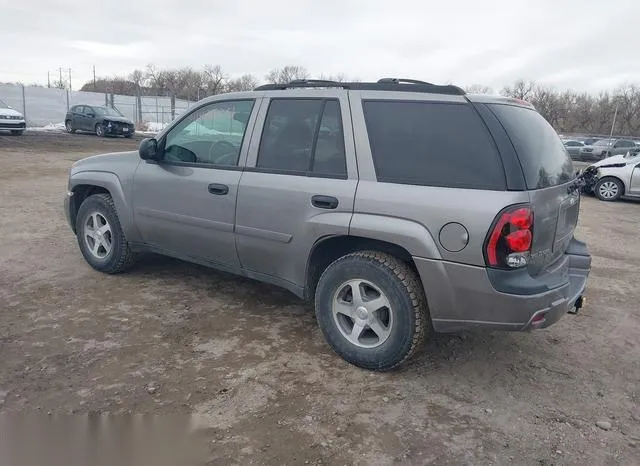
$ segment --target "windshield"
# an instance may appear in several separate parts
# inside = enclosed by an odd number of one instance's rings
[[[97,115],[106,116],[123,116],[120,112],[115,109],[108,107],[94,107],[94,109]]]
[[[593,144],[595,146],[607,146],[611,145],[612,141],[607,139],[603,139],[598,141]]]
[[[0,108],[9,108],[8,104],[6,104],[1,98],[0,100]]]

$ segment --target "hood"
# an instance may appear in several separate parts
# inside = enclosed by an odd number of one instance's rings
[[[92,156],[76,161],[71,168],[71,175],[85,171],[100,171],[118,173],[119,169],[130,166],[133,171],[140,160],[138,151],[131,151],[129,152],[124,152],[110,153]]]
[[[622,155],[617,155],[605,158],[591,165],[591,166],[596,167],[603,167],[612,165],[616,165],[623,166],[629,163],[636,163],[640,158],[640,153],[630,157],[626,157],[626,154]]]
[[[125,117],[115,116],[105,116],[101,117],[106,121],[118,122],[127,123],[133,125],[133,121]]]
[[[624,159],[624,155],[616,155],[614,156],[608,157],[597,162],[592,165],[598,167],[599,167],[603,165],[607,165],[619,163],[623,163],[628,159]]]
[[[23,117],[22,113],[10,108],[0,108],[0,115],[5,116],[3,115],[12,116],[18,116]]]

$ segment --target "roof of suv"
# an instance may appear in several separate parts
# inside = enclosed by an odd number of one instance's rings
[[[253,91],[266,91],[300,89],[315,89],[338,88],[347,90],[372,91],[410,92],[465,96],[469,101],[481,103],[500,103],[533,108],[530,103],[520,99],[492,95],[468,94],[460,87],[453,85],[438,85],[419,80],[399,78],[383,78],[375,82],[341,82],[326,80],[295,80],[285,84],[267,84],[257,87]]]

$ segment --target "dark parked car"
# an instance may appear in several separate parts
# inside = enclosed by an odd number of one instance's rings
[[[82,105],[77,105],[70,108],[65,119],[65,125],[67,132],[74,133],[78,130],[94,132],[97,136],[120,135],[130,138],[135,131],[134,123],[129,119],[125,117],[116,109],[110,107]]]

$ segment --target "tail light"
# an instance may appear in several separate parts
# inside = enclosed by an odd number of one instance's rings
[[[487,263],[490,267],[503,268],[516,268],[526,266],[529,261],[533,237],[533,211],[529,205],[515,205],[502,211],[495,220],[485,243],[485,256]]]

